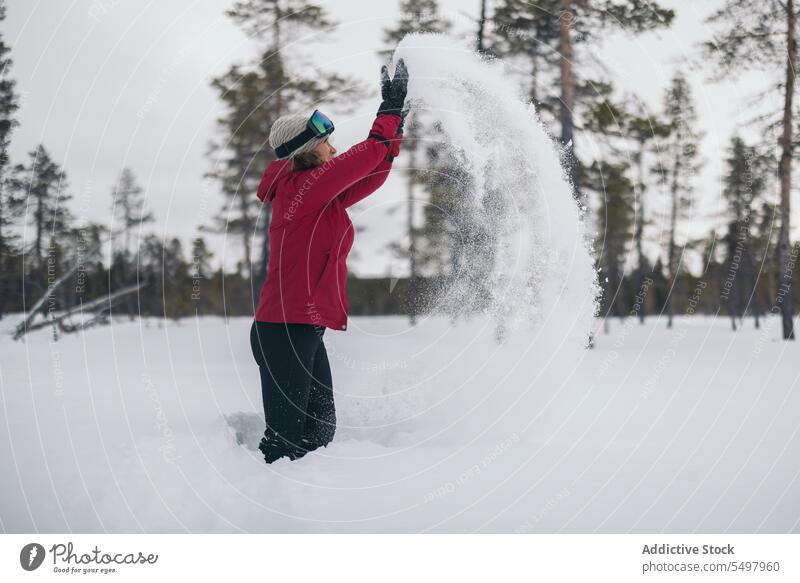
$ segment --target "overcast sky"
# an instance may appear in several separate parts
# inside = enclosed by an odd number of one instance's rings
[[[178,1],[68,0],[9,1],[3,34],[12,47],[13,70],[21,96],[20,126],[12,138],[12,161],[24,162],[27,152],[42,142],[67,172],[75,215],[108,224],[112,187],[123,165],[132,168],[147,192],[148,204],[158,219],[150,230],[188,240],[225,202],[213,185],[202,179],[211,164],[205,154],[221,109],[208,81],[234,63],[250,60],[256,46],[223,13],[233,0]],[[620,90],[633,94],[657,110],[667,83],[677,67],[687,69],[687,59],[697,59],[696,44],[710,35],[702,20],[720,1],[692,2],[669,0],[661,3],[678,11],[672,29],[636,37],[619,34],[610,39],[600,52]],[[394,25],[398,2],[342,0],[321,3],[341,26],[325,43],[315,39],[296,39],[284,50],[301,52],[321,67],[359,76],[372,88],[376,85],[383,28]],[[719,183],[722,155],[733,132],[753,116],[747,100],[768,81],[753,72],[732,83],[708,84],[704,73],[688,71],[693,88],[704,138],[701,152],[707,163],[698,179],[702,199],[695,216],[710,216],[719,208]],[[402,239],[405,222],[403,213],[404,175],[399,165],[384,188],[351,211],[355,225],[365,228],[357,237],[351,269],[359,275],[401,274],[404,264],[392,258],[385,245]],[[343,149],[364,138],[378,104],[377,90],[352,115],[336,117],[335,145]],[[479,1],[441,1],[442,13],[455,22],[455,32],[470,30]],[[217,259],[229,264],[240,256],[239,242],[219,237],[211,240]],[[693,230],[707,233],[709,220],[696,220]]]

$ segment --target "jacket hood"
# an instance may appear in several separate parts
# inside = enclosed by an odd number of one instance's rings
[[[291,160],[273,160],[268,165],[263,175],[257,191],[257,195],[260,200],[265,203],[270,202],[274,199],[278,184],[291,174]]]

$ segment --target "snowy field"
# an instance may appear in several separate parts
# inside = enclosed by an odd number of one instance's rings
[[[347,333],[326,332],[340,424],[333,444],[294,463],[283,459],[268,467],[254,448],[261,426],[246,430],[261,409],[258,375],[248,345],[249,320],[120,321],[51,343],[47,330],[34,333],[24,342],[13,342],[7,333],[17,317],[0,321],[2,412],[0,416],[0,529],[13,532],[800,532],[799,344],[778,342],[778,321],[770,321],[758,332],[749,321],[742,332],[733,335],[727,319],[678,319],[670,332],[662,320],[611,324],[610,335],[599,333],[596,348],[565,359],[549,337],[519,327],[505,346],[497,346],[487,321],[452,324],[441,318],[428,319],[411,329],[403,318],[354,318]],[[240,446],[231,423],[242,428]]]

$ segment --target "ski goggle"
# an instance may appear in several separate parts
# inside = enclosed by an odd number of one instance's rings
[[[332,133],[334,129],[334,125],[332,120],[318,110],[315,110],[308,122],[307,127],[312,129],[312,131],[316,131],[318,136],[326,135]]]
[[[316,109],[307,122],[306,127],[299,135],[279,146],[274,150],[279,159],[287,158],[290,154],[305,144],[312,139],[331,134],[335,129],[332,120]]]

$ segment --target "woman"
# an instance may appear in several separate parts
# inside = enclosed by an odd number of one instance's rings
[[[334,128],[332,121],[317,110],[310,117],[291,115],[278,118],[270,130],[269,141],[278,158],[267,166],[258,190],[258,198],[273,205],[269,232],[270,254],[267,274],[250,334],[251,346],[260,371],[263,403],[267,428],[259,446],[268,464],[284,456],[294,460],[331,441],[335,433],[336,419],[330,367],[322,337],[326,328],[345,330],[348,310],[346,291],[346,258],[353,242],[353,226],[345,209],[371,194],[385,182],[402,141],[402,126],[407,111],[404,107],[408,77],[404,62],[399,60],[393,80],[389,78],[387,67],[382,67],[382,102],[367,139],[338,156],[328,139]]]

